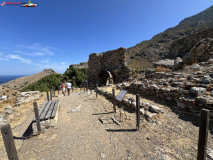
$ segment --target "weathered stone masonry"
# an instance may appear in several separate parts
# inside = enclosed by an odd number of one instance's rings
[[[100,54],[96,53],[90,54],[88,64],[88,81],[93,83],[97,83],[100,85],[106,85],[110,83],[119,83],[125,81],[127,81],[131,76],[131,69],[128,68],[126,64],[126,55],[127,49],[125,48],[118,48],[120,49],[104,52]]]

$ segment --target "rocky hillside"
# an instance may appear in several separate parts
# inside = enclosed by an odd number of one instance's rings
[[[161,59],[175,57],[170,54],[171,44],[176,40],[184,38],[188,36],[205,30],[213,27],[213,6],[211,6],[211,7],[198,14],[191,17],[185,19],[179,23],[176,27],[170,28],[163,32],[155,36],[150,40],[148,41],[144,41],[128,49],[128,63],[131,68],[151,67],[152,63],[152,62]]]
[[[42,78],[53,73],[57,73],[54,70],[50,69],[44,69],[43,71],[33,75],[19,78],[16,79],[3,84],[2,85],[2,86],[12,89],[16,90],[20,90],[24,88],[24,87],[29,85],[36,81],[37,81]]]

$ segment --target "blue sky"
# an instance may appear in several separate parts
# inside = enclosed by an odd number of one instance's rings
[[[176,26],[182,19],[196,14],[213,5],[213,0],[123,0],[45,0],[31,0],[39,5],[34,8],[28,8],[17,6],[0,6],[0,14],[1,18],[0,25],[0,75],[30,75],[41,71],[47,68],[51,68],[60,73],[63,73],[69,65],[79,63],[88,60],[89,54],[94,53],[99,53],[123,47],[127,48],[133,46],[141,41],[150,39],[156,34],[162,32],[168,28]],[[4,2],[28,2],[21,0],[7,0]],[[0,0],[2,4],[5,0]]]

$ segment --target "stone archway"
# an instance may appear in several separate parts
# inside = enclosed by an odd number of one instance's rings
[[[114,84],[114,75],[109,71],[101,71],[99,74],[99,84],[102,86],[106,86],[110,84]]]

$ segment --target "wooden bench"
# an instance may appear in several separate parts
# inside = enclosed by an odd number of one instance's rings
[[[43,130],[47,128],[55,126],[57,123],[58,117],[59,105],[59,101],[57,100],[53,100],[51,101],[45,101],[45,102],[39,111],[40,122],[41,126],[41,130]],[[33,135],[36,135],[38,133],[37,128],[36,120],[35,117],[32,123]]]

